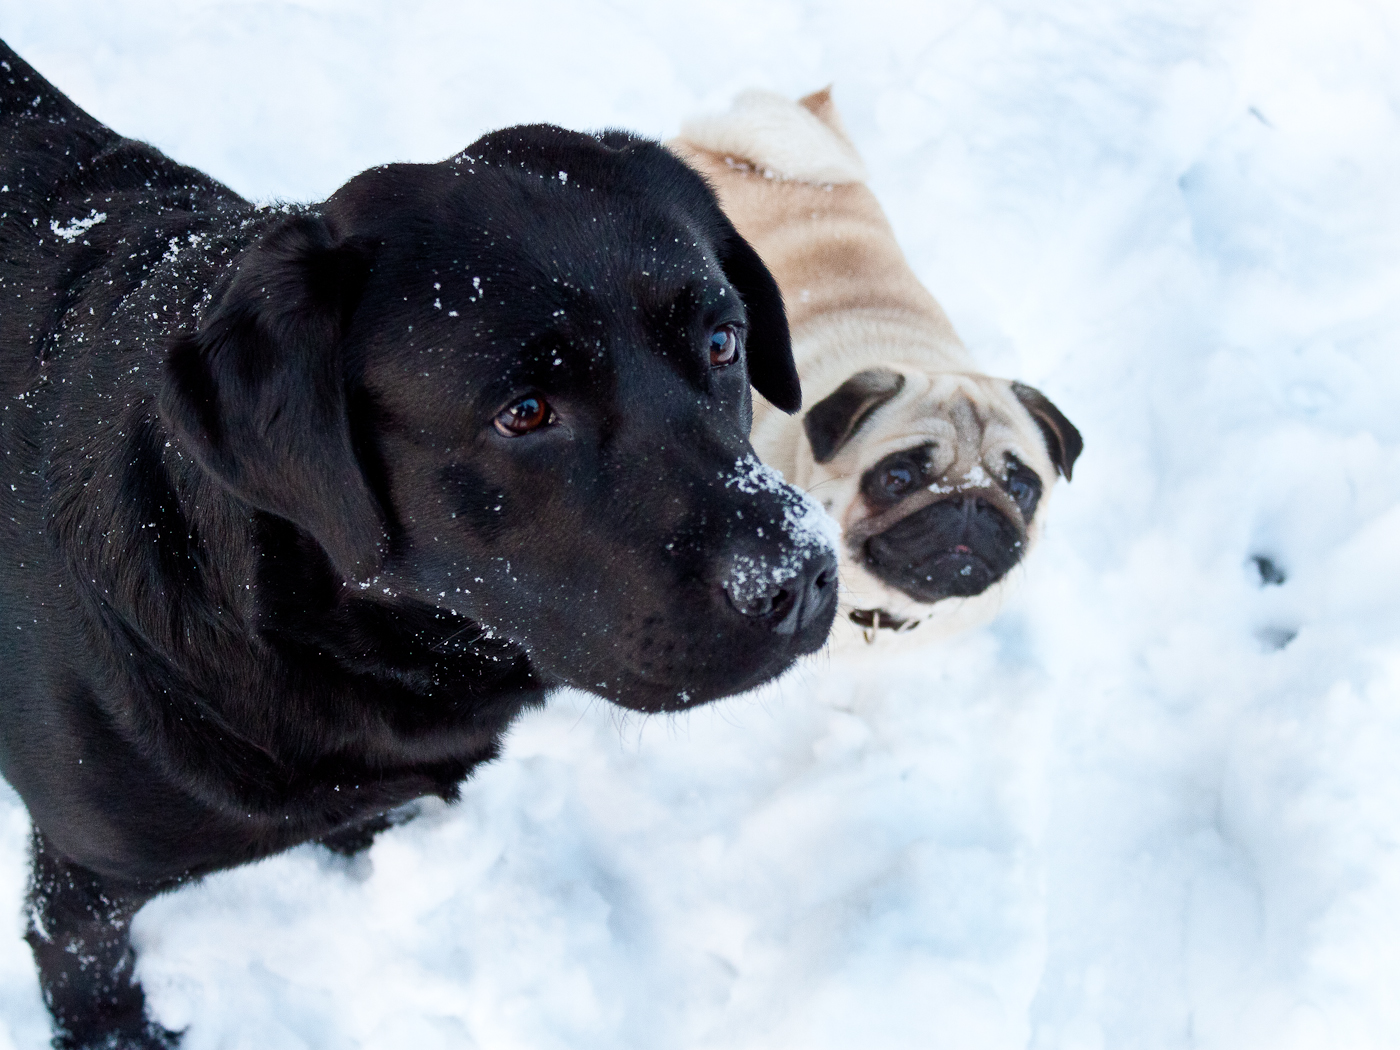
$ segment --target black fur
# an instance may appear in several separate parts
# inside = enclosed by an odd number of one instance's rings
[[[473,766],[495,756],[504,727],[556,684],[577,685],[639,710],[675,709],[756,686],[823,642],[834,611],[831,552],[803,548],[782,526],[797,494],[732,481],[749,454],[749,374],[770,402],[795,410],[799,399],[780,300],[770,276],[724,218],[703,182],[658,145],[616,131],[594,137],[538,125],[493,133],[443,164],[383,166],[359,175],[323,204],[302,208],[256,208],[213,180],[96,123],[0,44],[0,677],[0,769],[25,799],[36,828],[29,934],[62,1047],[165,1047],[177,1039],[146,1017],[125,934],[131,915],[151,896],[186,880],[319,838],[344,851],[369,841],[383,814],[423,794],[452,798]],[[746,561],[798,565],[793,601],[742,602],[731,567],[738,550]],[[525,394],[549,400],[558,421],[521,437],[502,436],[492,419]],[[711,368],[707,340],[724,323],[748,332],[738,366]]]

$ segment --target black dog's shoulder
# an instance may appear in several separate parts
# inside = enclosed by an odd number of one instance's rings
[[[493,755],[505,724],[544,693],[520,651],[482,638],[469,621],[440,612],[346,599],[322,550],[282,520],[239,503],[173,440],[157,405],[167,351],[181,331],[196,330],[254,247],[279,230],[320,222],[307,210],[255,207],[210,178],[101,126],[0,44],[0,295],[0,467],[0,619],[15,629],[0,637],[0,663],[33,671],[9,680],[0,699],[0,764],[56,843],[85,865],[149,883],[252,859],[424,794],[452,795],[474,764]]]

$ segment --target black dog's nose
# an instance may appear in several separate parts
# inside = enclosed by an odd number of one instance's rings
[[[803,631],[829,612],[836,599],[837,558],[831,551],[823,551],[803,561],[795,573],[783,568],[773,569],[764,558],[742,554],[733,556],[721,584],[731,606],[746,618],[767,623],[775,633],[789,635]]]

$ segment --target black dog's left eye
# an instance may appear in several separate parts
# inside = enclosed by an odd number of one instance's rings
[[[553,420],[553,411],[543,398],[531,395],[520,399],[497,414],[494,421],[496,429],[503,435],[509,437],[519,436],[535,430]]]
[[[724,325],[714,331],[709,338],[710,362],[712,367],[722,367],[731,363],[736,359],[738,353],[739,339],[738,331],[733,325]]]

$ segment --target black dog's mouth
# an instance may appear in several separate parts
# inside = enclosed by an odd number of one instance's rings
[[[866,539],[858,551],[863,564],[874,576],[917,601],[929,603],[952,597],[972,597],[982,593],[1005,576],[1019,560],[1024,549],[1024,537],[1017,525],[988,501],[974,496],[937,501],[899,520],[889,528]]]
[[[754,689],[780,676],[794,664],[800,654],[793,653],[765,665],[754,673],[716,687],[713,683],[693,682],[682,685],[650,680],[631,674],[621,674],[605,687],[589,689],[623,708],[649,714],[682,711]]]
[[[639,665],[616,667],[602,680],[572,683],[628,709],[649,713],[679,711],[749,691],[774,680],[791,668],[800,657],[815,652],[824,645],[836,612],[835,588],[833,583],[832,595],[808,626],[794,634],[783,635],[764,628],[754,628],[752,638],[736,638],[706,657],[692,650],[688,658],[669,667],[644,658]]]
[[[673,470],[670,482],[678,487],[687,474],[701,477],[686,516],[657,540],[649,523],[626,534],[631,548],[620,555],[608,550],[617,540],[608,530],[554,540],[556,546],[575,541],[582,555],[567,552],[548,561],[532,554],[528,576],[517,561],[509,577],[496,580],[502,592],[530,593],[532,613],[523,616],[518,599],[502,606],[500,620],[506,632],[530,652],[532,664],[550,676],[640,712],[678,710],[752,690],[783,674],[801,657],[821,649],[829,634],[838,606],[838,559],[833,543],[835,529],[815,505],[748,456],[739,461],[743,470],[712,473],[720,483],[704,488],[706,469]],[[623,496],[616,501],[640,506],[642,499]]]

